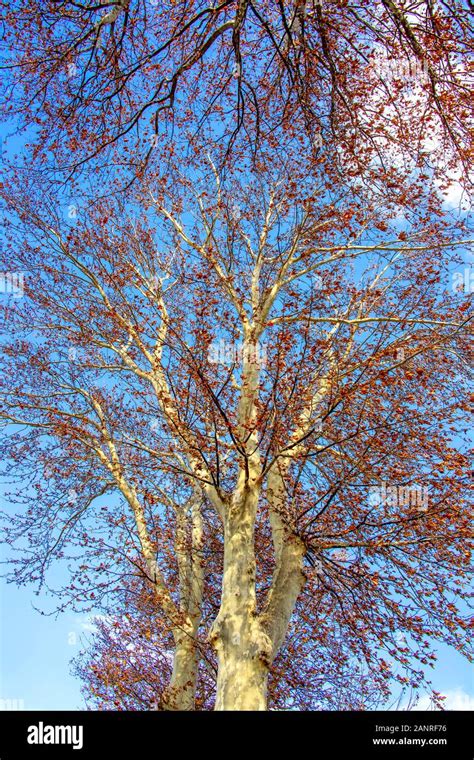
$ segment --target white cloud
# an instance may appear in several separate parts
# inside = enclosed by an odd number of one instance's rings
[[[470,694],[464,691],[461,687],[456,688],[442,693],[446,698],[444,702],[445,709],[450,710],[455,710],[474,711],[474,694]],[[433,709],[430,700],[429,695],[424,695],[419,701],[414,710],[423,711]]]
[[[100,621],[109,621],[113,619],[108,616],[99,614],[95,614],[81,618],[74,618],[74,625],[87,632],[96,633],[98,629],[96,624]]]

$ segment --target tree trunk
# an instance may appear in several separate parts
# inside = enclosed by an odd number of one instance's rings
[[[204,583],[204,565],[202,559],[203,530],[201,508],[201,496],[192,499],[190,515],[187,506],[180,508],[175,507],[177,516],[176,539],[175,543],[180,585],[180,603],[182,612],[186,615],[188,621],[173,631],[175,647],[174,651],[172,677],[163,694],[160,709],[194,711],[199,663],[199,654],[196,642],[202,615],[202,602]],[[187,547],[186,534],[188,529],[187,522],[190,516],[191,520],[191,547]]]
[[[245,641],[244,643],[236,644],[227,642],[218,649],[218,667],[217,692],[215,710],[220,711],[244,711],[248,710],[263,711],[267,710],[267,689],[268,669],[266,663],[262,661],[258,646],[253,642]]]
[[[209,639],[217,653],[218,663],[217,692],[215,710],[266,710],[268,669],[271,653],[271,642],[261,625],[256,612],[254,528],[257,494],[250,486],[244,486],[228,512],[225,523],[224,568],[221,605],[218,615],[211,628]]]
[[[173,668],[170,681],[163,693],[160,704],[158,709],[172,711],[191,711],[195,709],[195,698],[197,682],[199,661],[198,652],[192,637],[185,633],[179,632],[175,637],[175,646],[173,660]]]

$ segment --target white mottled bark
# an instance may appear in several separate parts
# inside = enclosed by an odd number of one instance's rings
[[[211,629],[209,638],[216,651],[218,663],[216,710],[265,710],[267,702],[267,681],[272,645],[258,618],[256,604],[256,563],[254,541],[254,532],[261,485],[261,465],[256,424],[260,369],[256,360],[256,349],[258,334],[246,323],[245,332],[242,380],[242,391],[238,410],[239,424],[239,437],[242,447],[242,457],[234,493],[225,510],[224,525],[224,566],[221,603],[219,613]]]
[[[219,654],[219,667],[217,685],[217,694],[215,710],[220,711],[265,711],[267,707],[267,688],[268,668],[258,657],[258,646],[253,647],[246,642],[242,647],[223,647]],[[255,653],[250,655],[250,650]]]
[[[163,693],[159,709],[174,711],[192,711],[195,707],[195,699],[199,659],[194,637],[182,632],[178,631],[174,635],[175,641],[172,675],[169,683]]]
[[[201,499],[196,492],[191,499],[191,507],[177,507],[176,553],[178,562],[180,585],[181,609],[187,620],[186,628],[176,628],[173,632],[175,646],[174,650],[172,675],[169,683],[163,694],[160,707],[165,710],[182,710],[189,711],[195,709],[195,699],[198,676],[199,656],[197,637],[202,615],[202,603],[204,583],[204,568],[201,555],[203,538],[203,530],[201,508]],[[191,547],[186,546],[188,510],[190,521]]]
[[[270,639],[264,631],[256,612],[255,577],[255,557],[253,541],[254,519],[252,504],[254,498],[246,488],[241,501],[234,504],[237,512],[230,515],[225,526],[224,572],[221,607],[211,630],[209,638],[217,654],[218,664],[217,690],[215,710],[266,710],[266,700],[268,669],[272,648]]]

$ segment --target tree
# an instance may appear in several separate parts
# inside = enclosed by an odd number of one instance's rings
[[[124,552],[151,586],[165,629],[172,634],[176,667],[172,695],[195,693],[197,627],[212,617],[205,634],[217,661],[215,709],[266,709],[268,680],[288,642],[288,657],[302,658],[336,632],[343,638],[342,663],[362,657],[369,671],[419,687],[431,658],[430,640],[441,639],[470,656],[465,609],[469,524],[466,494],[467,458],[462,447],[465,427],[469,304],[464,294],[443,291],[455,247],[467,246],[463,222],[443,213],[435,188],[407,174],[401,187],[388,191],[387,172],[371,193],[349,179],[331,187],[324,165],[305,161],[245,167],[236,159],[223,176],[202,152],[186,162],[177,150],[174,162],[135,185],[133,198],[101,200],[79,214],[74,226],[64,223],[36,177],[3,188],[3,196],[13,215],[7,260],[10,271],[27,271],[25,295],[11,316],[2,376],[2,417],[17,428],[7,453],[14,474],[37,473],[31,509],[14,521],[9,540],[29,538],[32,553],[20,556],[19,579],[41,575],[45,559],[61,553],[68,532],[87,542],[79,520],[105,486],[121,493],[130,509],[140,553]],[[170,489],[177,504],[199,503],[203,530],[194,553],[180,531],[162,496]],[[38,463],[52,464],[58,482],[78,484],[80,506],[71,517],[54,501],[55,490],[38,483]],[[200,577],[200,567],[211,574],[194,617],[185,590]],[[87,564],[84,582],[107,592],[102,567]],[[67,359],[72,346],[80,358],[78,366]],[[51,541],[60,519],[60,544]],[[199,552],[207,545],[210,553],[203,564]],[[302,636],[286,638],[295,624]],[[112,526],[123,519],[110,511]],[[400,223],[401,207],[410,223]]]
[[[192,147],[196,131],[211,144],[222,142],[227,157],[250,143],[255,157],[278,144],[282,152],[289,141],[297,142],[300,150],[318,153],[322,143],[334,146],[327,165],[373,180],[372,156],[387,165],[387,153],[396,147],[430,173],[439,171],[441,181],[453,154],[467,173],[472,136],[469,129],[470,98],[469,71],[472,35],[468,3],[420,1],[415,6],[399,0],[363,0],[356,4],[326,0],[225,0],[215,5],[193,0],[165,3],[125,0],[107,3],[31,0],[18,8],[1,2],[5,50],[1,65],[5,75],[2,98],[4,119],[10,119],[13,105],[23,124],[35,127],[35,160],[48,165],[61,177],[97,165],[107,168],[116,163],[140,175],[151,159],[166,160],[171,137],[179,133]],[[440,144],[427,150],[425,144],[434,134]]]
[[[212,7],[192,2],[173,2],[168,9],[137,0],[97,4],[31,1],[18,9],[2,3],[5,34],[3,112],[8,120],[15,107],[31,143],[23,168],[14,160],[2,193],[8,208],[19,220],[5,258],[10,278],[24,268],[31,274],[24,302],[8,312],[3,403],[4,419],[14,425],[13,446],[6,449],[9,474],[31,476],[33,490],[21,495],[30,509],[10,525],[10,541],[30,541],[17,566],[17,579],[41,579],[54,555],[64,559],[66,541],[77,541],[71,560],[85,554],[66,600],[122,598],[129,564],[151,587],[174,665],[161,700],[163,706],[192,708],[198,680],[199,632],[213,618],[209,639],[218,657],[217,707],[265,707],[268,672],[274,672],[293,618],[304,622],[306,638],[290,655],[305,663],[305,645],[324,642],[323,610],[371,671],[390,672],[379,651],[385,647],[419,683],[408,647],[389,648],[395,629],[407,629],[416,645],[414,658],[423,661],[423,635],[443,636],[464,651],[462,589],[466,517],[460,493],[465,456],[460,440],[452,441],[464,413],[468,310],[463,294],[437,292],[456,246],[468,245],[461,220],[454,221],[440,201],[454,179],[467,189],[469,26],[462,3],[406,7],[390,1],[346,3],[228,1]],[[86,205],[73,228],[59,218],[66,191],[83,197]],[[413,567],[423,551],[429,556],[426,577]],[[97,498],[121,498],[96,514]],[[460,393],[442,407],[440,393]],[[218,610],[215,595],[222,574],[222,600]],[[411,578],[409,602],[398,601]],[[430,603],[419,603],[423,587]],[[432,441],[432,424],[442,426]]]

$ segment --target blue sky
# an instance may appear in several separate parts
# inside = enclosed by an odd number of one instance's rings
[[[0,700],[22,700],[22,708],[29,710],[75,710],[85,706],[80,691],[80,682],[70,675],[70,660],[79,651],[82,617],[65,614],[55,618],[42,616],[32,607],[42,601],[28,588],[17,588],[2,579],[0,583],[0,609],[1,613],[0,646]]]

